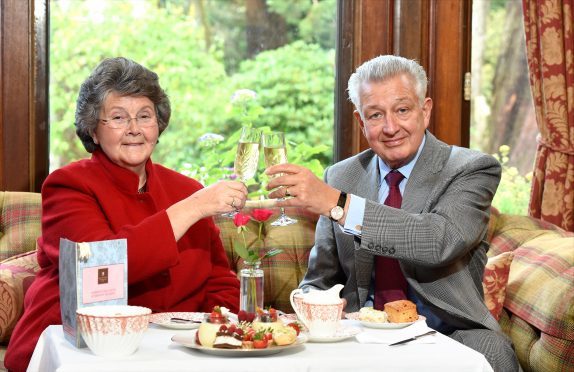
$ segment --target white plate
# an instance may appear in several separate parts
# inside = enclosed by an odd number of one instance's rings
[[[184,335],[175,335],[170,339],[174,342],[186,347],[194,349],[212,355],[230,357],[247,357],[262,356],[274,354],[287,350],[298,347],[307,342],[307,336],[301,333],[293,344],[282,346],[270,346],[264,349],[222,349],[210,347],[206,347],[196,344],[195,337],[197,330],[191,332]]]
[[[424,321],[427,319],[423,316],[419,315],[419,317],[416,321],[412,322],[394,323],[389,322],[385,323],[376,322],[360,321],[360,323],[364,326],[369,328],[384,329],[397,329],[404,328],[416,322],[420,321]]]
[[[362,331],[357,327],[340,327],[333,336],[323,337],[316,337],[309,335],[309,342],[317,342],[321,343],[338,342],[353,337]]]
[[[199,327],[201,323],[195,323],[191,322],[187,323],[179,322],[175,322],[171,321],[171,318],[176,318],[187,319],[201,322],[204,319],[205,313],[201,312],[166,312],[164,313],[155,313],[150,316],[150,322],[161,326],[166,328],[175,329],[195,329]]]

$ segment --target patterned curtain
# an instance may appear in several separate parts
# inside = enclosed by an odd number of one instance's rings
[[[524,19],[527,51],[531,89],[535,107],[537,123],[540,132],[538,143],[529,209],[530,215],[552,223],[570,231],[574,231],[574,32],[573,28],[574,16],[574,0],[523,0]]]

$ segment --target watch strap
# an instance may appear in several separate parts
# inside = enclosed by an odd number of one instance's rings
[[[344,209],[346,203],[347,197],[347,193],[343,191],[341,191],[337,204],[337,206],[338,206]]]

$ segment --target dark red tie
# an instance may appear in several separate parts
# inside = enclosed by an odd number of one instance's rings
[[[375,290],[374,309],[383,310],[384,304],[393,301],[407,298],[407,282],[396,259],[382,256],[375,256]],[[403,180],[404,176],[400,172],[393,170],[385,176],[385,180],[389,186],[389,193],[384,204],[395,208],[400,208],[402,203],[402,197],[399,187],[399,183]]]

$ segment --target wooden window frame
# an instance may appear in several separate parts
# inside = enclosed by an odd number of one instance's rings
[[[353,116],[353,105],[348,101],[346,90],[348,78],[356,67],[364,61],[381,54],[396,54],[418,60],[426,69],[430,79],[428,94],[434,101],[430,130],[440,139],[450,144],[469,146],[470,101],[463,100],[464,75],[470,68],[470,44],[472,0],[338,0],[338,36],[336,72],[334,160],[338,161],[353,155],[368,147]],[[39,191],[49,171],[49,42],[49,0],[5,0],[0,3],[0,134],[2,146],[0,153],[0,190]]]

